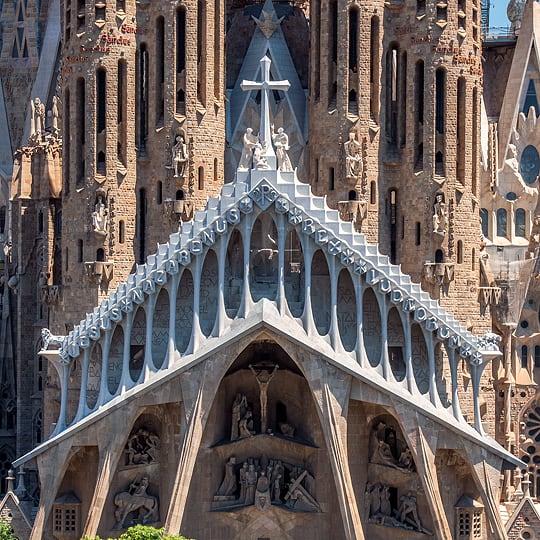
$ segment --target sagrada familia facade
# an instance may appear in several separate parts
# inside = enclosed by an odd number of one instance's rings
[[[488,29],[489,7],[476,0],[105,0],[0,0],[0,519],[10,522],[20,540],[68,540],[87,536],[115,537],[138,522],[202,540],[337,539],[355,540],[540,539],[540,205],[540,4],[534,0],[510,0],[511,31],[495,36]]]

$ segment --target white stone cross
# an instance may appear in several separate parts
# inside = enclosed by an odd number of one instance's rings
[[[272,169],[276,169],[276,159],[272,144],[270,121],[270,117],[269,94],[270,90],[280,90],[286,92],[290,88],[290,84],[288,80],[278,81],[270,81],[270,70],[271,60],[265,55],[260,61],[262,80],[261,82],[243,80],[241,85],[242,91],[261,90],[261,108],[259,138],[262,143],[266,143],[266,155],[268,163]]]

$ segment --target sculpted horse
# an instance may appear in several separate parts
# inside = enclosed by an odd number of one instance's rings
[[[121,492],[116,495],[114,502],[117,508],[115,511],[115,517],[119,529],[123,529],[126,518],[132,512],[138,511],[138,517],[142,524],[150,523],[158,520],[158,511],[159,507],[157,497],[149,495],[139,496],[141,495],[133,495],[128,492]]]

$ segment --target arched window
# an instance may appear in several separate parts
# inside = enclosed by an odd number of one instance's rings
[[[526,233],[526,214],[525,209],[519,208],[515,210],[515,237],[525,237]]]
[[[485,207],[480,209],[480,214],[481,226],[482,234],[486,237],[488,237],[488,218],[489,216],[488,211]]]
[[[185,198],[183,190],[177,190],[176,195],[176,200],[184,200]]]
[[[441,249],[437,249],[435,253],[435,263],[443,263],[444,261],[444,254],[442,250]]]
[[[353,201],[357,200],[357,194],[355,190],[350,190],[348,195],[348,199],[351,201]]]
[[[507,213],[506,209],[500,208],[496,212],[497,222],[497,236],[502,237],[507,237]]]
[[[105,260],[105,252],[103,248],[98,248],[96,252],[96,261],[100,262],[104,262]]]

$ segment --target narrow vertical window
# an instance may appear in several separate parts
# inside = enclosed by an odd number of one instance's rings
[[[376,203],[377,194],[376,191],[376,183],[375,181],[371,181],[370,184],[370,204],[375,205]]]
[[[465,168],[466,136],[466,81],[464,77],[459,77],[457,84],[457,113],[456,117],[457,127],[457,136],[456,169],[458,182],[465,183]]]
[[[65,253],[65,267],[66,273],[69,269],[69,251],[67,247],[66,246]]]
[[[220,80],[222,71],[221,68],[221,59],[222,55],[221,44],[221,26],[219,22],[221,19],[221,0],[215,0],[214,5],[214,27],[214,96],[216,99],[220,99],[221,91],[221,87]]]
[[[121,14],[125,13],[125,8],[126,8],[125,4],[125,0],[116,0],[116,11],[120,13]]]
[[[319,181],[319,160],[317,157],[315,160],[314,182],[317,184]]]
[[[217,184],[219,179],[219,174],[218,170],[219,164],[218,158],[214,158],[214,165],[213,169],[214,175],[214,183]]]
[[[321,33],[321,0],[313,0],[312,5],[313,10],[311,14],[314,31],[310,32],[310,37],[312,44],[312,48],[314,55],[313,78],[313,85],[312,85],[314,97],[317,102],[320,98],[321,72],[320,66],[321,60],[321,43],[320,39]]]
[[[356,73],[358,69],[358,10],[355,6],[349,10],[349,65],[349,69]]]
[[[406,145],[407,135],[407,85],[407,53],[403,52],[401,55],[401,60],[399,84],[400,102],[399,110],[400,118],[400,146],[403,147]]]
[[[370,64],[369,68],[370,78],[370,112],[372,120],[378,123],[379,121],[379,106],[380,100],[379,95],[380,91],[379,84],[379,67],[380,63],[379,54],[379,19],[376,15],[371,18],[370,45]]]
[[[199,190],[203,190],[204,188],[204,169],[201,165],[198,169],[198,188]]]
[[[68,88],[64,92],[64,107],[63,130],[63,165],[62,169],[63,173],[64,196],[68,196],[70,191],[71,162],[71,115],[70,92]]]
[[[457,262],[458,264],[462,264],[463,262],[463,244],[462,240],[458,240],[457,245]]]
[[[86,9],[85,0],[77,0],[77,33],[84,31],[86,24],[85,17],[86,13]]]
[[[445,93],[446,79],[446,74],[444,69],[439,68],[436,72],[436,131],[440,134],[444,134],[445,122],[444,114],[445,110],[445,103],[446,97]]]
[[[103,248],[98,248],[96,251],[96,261],[100,262],[104,262],[105,260],[105,252]]]
[[[397,44],[393,43],[387,51],[386,62],[386,128],[388,140],[392,146],[396,146],[398,141],[397,137],[398,125],[398,69],[399,49]]]
[[[488,220],[489,214],[487,209],[481,207],[480,212],[480,217],[482,234],[486,237],[488,237]]]
[[[397,191],[393,189],[389,191],[390,213],[390,262],[393,264],[397,264],[397,225],[398,221],[397,214]]]
[[[336,107],[337,93],[337,62],[338,40],[337,36],[338,30],[338,17],[337,0],[330,0],[329,5],[328,34],[328,74],[329,78],[328,83],[328,109],[333,111]]]
[[[524,209],[518,208],[515,212],[515,237],[526,237],[526,213]]]
[[[77,242],[77,259],[79,263],[82,263],[84,259],[83,250],[83,240],[81,239],[80,238]]]
[[[86,127],[86,106],[85,83],[84,78],[78,78],[76,85],[76,89],[77,119],[76,123],[77,135],[75,162],[77,170],[76,177],[76,184],[77,188],[84,187],[85,181],[85,149]]]
[[[525,115],[529,115],[528,114],[530,107],[534,107],[537,118],[540,114],[540,109],[539,105],[534,81],[531,79],[529,82],[524,103],[522,111]]]
[[[329,168],[329,191],[334,191],[335,187],[335,171],[334,167],[330,167],[332,168]]]
[[[4,235],[6,228],[6,217],[7,215],[6,206],[2,206],[1,208],[0,206],[0,234]]]
[[[425,76],[424,67],[424,62],[420,60],[416,63],[415,76],[415,84],[414,88],[415,96],[414,100],[415,106],[414,112],[415,114],[414,130],[415,144],[415,170],[423,170],[423,136],[424,114],[424,80]]]
[[[105,22],[106,16],[106,4],[104,0],[101,0],[95,3],[95,21],[100,23]]]
[[[141,43],[136,55],[136,130],[137,150],[144,155],[146,148],[146,144],[148,133],[148,93],[149,71],[149,57],[147,47],[145,43]]]
[[[159,16],[156,21],[156,34],[155,43],[156,51],[155,68],[156,72],[155,77],[155,124],[157,128],[163,126],[164,116],[164,94],[165,72],[165,53],[164,18],[163,16]]]
[[[96,109],[96,126],[97,130],[96,137],[96,173],[103,176],[106,174],[106,121],[107,109],[106,80],[106,72],[104,68],[99,68],[96,73]]]
[[[127,115],[127,64],[125,59],[119,59],[118,64],[117,89],[117,137],[118,159],[122,164],[126,165],[127,161],[127,127],[126,123]]]
[[[417,4],[416,15],[417,17],[421,17],[425,15],[426,7],[426,0],[417,0]]]
[[[124,220],[120,220],[119,223],[119,242],[120,244],[124,244],[125,240],[125,222]]]
[[[526,345],[521,346],[521,367],[524,369],[528,369],[528,349]]]
[[[472,163],[472,168],[471,172],[472,176],[472,192],[473,196],[477,196],[478,186],[478,157],[479,133],[478,110],[478,88],[475,86],[472,93]]]
[[[146,213],[147,209],[146,194],[146,190],[143,188],[139,189],[138,210],[138,230],[139,246],[138,261],[140,264],[144,263],[145,258],[146,242]]]
[[[176,10],[176,112],[179,114],[185,114],[185,85],[186,45],[186,13],[184,8],[182,6]]]
[[[71,36],[71,0],[65,0],[65,21],[64,30],[65,42],[69,41]]]
[[[502,237],[507,237],[507,213],[506,209],[500,208],[496,212],[497,222],[497,236]]]
[[[156,197],[156,203],[159,205],[161,205],[163,200],[163,183],[160,181],[157,182]]]
[[[197,99],[204,107],[206,103],[206,38],[207,27],[206,16],[206,1],[199,0],[197,7]]]
[[[540,346],[536,345],[534,349],[534,368],[540,368]]]
[[[418,246],[421,244],[421,223],[419,222],[415,222],[415,245]]]

